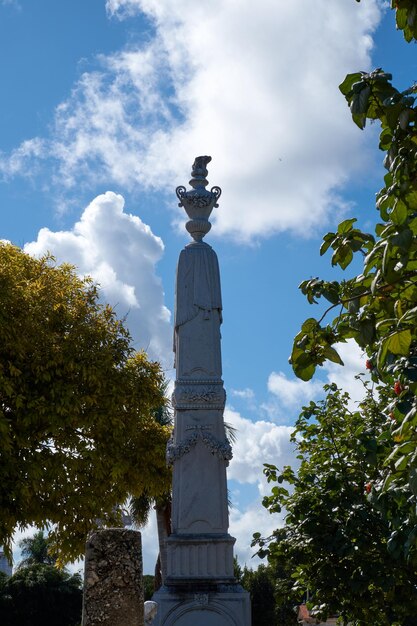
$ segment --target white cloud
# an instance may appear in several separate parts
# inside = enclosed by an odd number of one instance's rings
[[[245,564],[249,567],[256,568],[259,563],[265,562],[254,556],[258,548],[251,546],[252,537],[254,533],[260,532],[263,537],[267,537],[271,535],[274,530],[284,525],[284,514],[275,514],[271,515],[262,505],[260,499],[242,511],[234,508],[231,509],[230,516],[230,532],[232,536],[236,538],[235,550],[234,551],[240,563]]]
[[[268,391],[275,396],[283,407],[292,409],[300,407],[321,392],[322,388],[322,384],[320,381],[312,380],[306,382],[296,378],[290,379],[282,372],[272,372],[268,379]]]
[[[255,396],[254,392],[251,388],[246,388],[241,390],[231,389],[231,395],[235,397],[241,398],[247,400],[253,400]]]
[[[370,380],[365,367],[366,357],[364,353],[353,340],[349,340],[345,343],[340,343],[335,346],[345,364],[343,366],[327,361],[322,368],[318,368],[314,378],[309,381],[303,381],[294,377],[289,378],[284,372],[272,372],[268,379],[268,390],[272,396],[259,407],[267,414],[270,419],[286,418],[288,421],[288,412],[290,411],[296,416],[300,413],[302,406],[319,397],[324,397],[323,384],[328,383],[336,383],[338,387],[350,394],[352,408],[364,397],[364,385],[357,377],[360,373],[364,374],[363,380]]]
[[[352,340],[349,340],[345,343],[338,344],[336,347],[344,363],[344,367],[330,362],[326,363],[325,367],[328,382],[334,382],[342,389],[348,392],[353,406],[358,402],[364,398],[364,387],[362,382],[355,378],[359,373],[365,374],[364,379],[370,379],[365,367],[366,356],[363,350]]]
[[[254,566],[260,561],[251,558],[256,550],[250,547],[253,533],[260,532],[264,536],[270,535],[272,530],[283,524],[283,515],[271,515],[261,504],[263,496],[270,493],[271,486],[267,482],[263,474],[263,463],[274,464],[281,468],[286,465],[297,466],[298,462],[295,456],[295,445],[289,441],[293,427],[275,424],[264,420],[253,422],[243,417],[235,411],[226,407],[225,420],[237,429],[237,440],[233,447],[233,456],[228,471],[228,478],[236,481],[243,485],[256,485],[258,494],[253,501],[243,507],[239,506],[232,508],[230,512],[230,533],[237,539],[235,550],[241,563],[245,563],[249,566]]]
[[[28,164],[42,157],[52,159],[49,165],[55,164],[55,180],[70,188],[85,177],[90,181],[107,180],[130,188],[141,187],[170,190],[187,179],[192,161],[197,154],[213,154],[210,181],[223,187],[224,192],[214,233],[247,239],[289,229],[304,234],[327,219],[329,212],[345,208],[338,195],[352,173],[370,162],[364,138],[352,124],[348,109],[337,87],[347,72],[371,67],[372,34],[380,19],[380,0],[358,3],[334,0],[330,11],[327,0],[316,0],[314,4],[299,0],[283,3],[267,0],[242,5],[231,0],[212,0],[202,3],[186,0],[165,3],[158,0],[106,0],[108,14],[123,17],[142,11],[155,25],[155,36],[141,48],[132,46],[110,56],[98,58],[98,70],[84,74],[67,100],[58,107],[51,138],[31,140],[0,160],[0,171],[11,174],[31,169]]]
[[[140,11],[140,1],[136,0],[106,0],[106,10],[110,16],[116,16],[120,18],[127,17],[131,16]]]
[[[265,420],[253,422],[243,417],[237,412],[227,408],[225,412],[225,421],[231,424],[237,431],[237,440],[233,447],[234,453],[228,472],[228,477],[242,483],[258,484],[260,493],[264,493],[262,469],[263,471],[263,463],[268,463],[284,465],[291,464],[294,458],[294,445],[288,440],[294,427],[274,424]]]
[[[253,532],[259,532],[264,536],[269,536],[273,530],[283,525],[285,513],[272,515],[262,507],[262,497],[270,493],[271,487],[263,475],[263,463],[269,463],[281,468],[286,465],[290,465],[295,469],[299,462],[296,458],[295,447],[290,441],[290,435],[293,430],[292,426],[277,424],[271,421],[263,420],[252,422],[233,410],[227,407],[224,419],[237,429],[237,440],[233,448],[234,455],[228,471],[228,477],[242,485],[242,492],[248,484],[256,486],[258,494],[249,504],[232,508],[230,514],[230,533],[237,538],[236,549],[240,562],[256,567],[260,560],[252,557],[256,549],[250,547]],[[344,368],[330,363],[323,369],[326,376],[326,381],[315,380],[308,383],[287,378],[282,372],[270,374],[267,387],[274,398],[262,406],[271,419],[286,415],[288,420],[288,410],[292,410],[297,416],[303,404],[324,396],[323,387],[324,382],[334,382],[340,387],[350,393],[352,404],[363,398],[363,384],[354,378],[360,371],[364,371],[365,358],[362,352],[352,340],[344,344],[339,344],[337,348],[345,364]]]
[[[39,138],[34,138],[23,141],[11,154],[8,159],[4,153],[0,152],[0,173],[6,180],[20,173],[32,178],[39,169],[38,160],[44,159],[46,148],[46,142]],[[27,167],[29,163],[34,165],[34,170],[29,170]]]
[[[56,257],[58,262],[68,262],[74,264],[81,275],[90,275],[100,284],[104,300],[114,306],[119,317],[127,316],[127,323],[135,343],[135,347],[145,349],[151,357],[161,360],[165,367],[172,368],[172,359],[170,313],[164,304],[164,296],[161,282],[156,272],[156,265],[163,253],[164,246],[161,239],[153,234],[150,228],[137,216],[124,212],[124,198],[112,192],[107,192],[95,198],[83,212],[80,219],[71,230],[54,232],[46,228],[40,230],[36,241],[26,244],[24,248],[26,252],[35,256],[40,256],[48,251]]]

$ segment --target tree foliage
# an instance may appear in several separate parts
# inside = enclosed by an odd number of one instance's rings
[[[258,532],[254,538],[261,556],[267,556],[271,564],[284,562],[292,572],[295,585],[285,590],[289,598],[301,597],[307,588],[313,592],[313,613],[322,618],[336,613],[341,615],[345,623],[390,626],[394,624],[412,624],[413,615],[417,613],[417,591],[416,584],[417,566],[415,546],[405,546],[405,539],[417,521],[417,517],[406,521],[401,505],[389,490],[379,495],[378,488],[387,452],[393,445],[393,435],[389,425],[390,419],[381,408],[385,405],[384,390],[380,390],[381,398],[377,402],[369,392],[357,410],[349,409],[349,396],[332,384],[326,386],[326,399],[303,408],[292,437],[298,451],[301,464],[297,474],[289,466],[280,471],[273,465],[266,465],[264,471],[269,482],[273,483],[271,495],[265,497],[263,503],[272,513],[286,509],[285,527],[276,531],[271,538],[262,538]],[[404,488],[402,501],[406,505],[412,494]],[[392,536],[393,525],[397,530],[397,537]]]
[[[417,123],[416,84],[402,92],[393,87],[391,75],[378,68],[370,73],[360,72],[348,75],[339,87],[349,106],[354,123],[363,130],[368,120],[379,122],[381,129],[379,147],[385,154],[384,165],[386,169],[383,186],[375,198],[379,218],[373,234],[362,232],[356,225],[356,218],[343,220],[335,232],[325,234],[319,254],[332,251],[331,264],[345,270],[358,254],[361,265],[360,273],[345,280],[329,281],[316,278],[305,281],[299,286],[311,304],[326,300],[328,307],[319,317],[306,319],[294,341],[291,360],[295,374],[306,381],[312,377],[317,367],[327,360],[343,363],[337,351],[337,343],[353,339],[368,355],[367,366],[374,382],[391,388],[395,393],[386,409],[395,419],[391,426],[393,443],[386,453],[378,487],[379,493],[390,491],[397,499],[406,518],[414,519],[417,494],[417,206]],[[415,1],[398,0],[391,5],[395,8],[398,27],[402,29],[407,41],[413,39],[417,26]],[[414,550],[417,529],[411,528],[404,544],[410,551]],[[403,490],[412,493],[408,504],[409,516],[403,502]],[[392,525],[392,539],[397,539],[397,528]]]
[[[271,564],[283,559],[292,565],[295,586],[289,594],[311,589],[316,616],[340,613],[344,623],[383,626],[414,626],[417,622],[416,576],[417,572],[417,185],[417,85],[401,91],[394,87],[391,75],[379,68],[370,73],[358,72],[348,75],[340,86],[355,124],[363,130],[368,121],[380,124],[379,148],[385,153],[384,166],[386,170],[383,186],[376,196],[377,222],[372,233],[362,232],[354,217],[343,221],[335,231],[324,236],[320,254],[331,252],[331,265],[344,270],[360,267],[358,274],[341,280],[310,279],[301,283],[300,288],[310,304],[326,303],[319,314],[306,320],[294,340],[291,361],[295,374],[304,380],[310,380],[317,368],[327,361],[343,364],[337,349],[339,343],[354,340],[367,356],[366,365],[376,389],[373,396],[369,389],[356,411],[350,408],[348,396],[333,386],[328,386],[326,400],[304,407],[292,438],[298,447],[301,466],[297,475],[289,466],[279,471],[274,465],[265,465],[265,474],[273,485],[271,495],[265,498],[264,505],[272,512],[287,511],[285,526],[266,539],[255,533],[254,541]],[[397,25],[407,42],[417,38],[417,6],[414,0],[394,0],[390,7],[395,10]]]
[[[72,575],[51,565],[38,563],[20,569],[9,578],[0,578],[0,623],[9,626],[78,626],[81,622],[82,600],[81,578],[78,573]]]
[[[245,590],[249,592],[251,601],[251,626],[297,626],[296,606],[298,599],[295,594],[291,594],[292,584],[291,574],[282,558],[279,562],[271,562],[266,565],[261,564],[255,569],[245,566],[241,567],[236,557],[234,557],[234,574],[236,581],[242,585]]]
[[[129,333],[110,307],[99,304],[97,286],[89,279],[78,278],[73,267],[66,265],[57,266],[49,255],[37,261],[12,245],[1,243],[0,251],[0,472],[2,479],[0,490],[0,541],[10,553],[11,538],[15,528],[33,524],[40,528],[53,524],[52,538],[62,559],[76,558],[82,552],[86,534],[98,523],[118,523],[117,507],[131,494],[139,496],[144,490],[156,495],[167,491],[170,478],[165,466],[165,445],[170,429],[155,422],[154,415],[164,403],[163,376],[159,364],[149,361],[144,352],[134,352],[130,345]]]
[[[238,581],[250,594],[251,602],[252,626],[296,626],[297,622],[295,602],[288,600],[288,594],[282,594],[283,588],[291,588],[291,576],[282,563],[268,564],[269,565],[260,564],[257,569],[248,568],[245,564],[243,570],[235,561],[235,576]]]
[[[41,530],[36,532],[33,536],[23,538],[19,543],[23,559],[19,563],[19,568],[37,564],[42,564],[55,565],[56,561],[55,555],[51,553],[50,546],[50,542],[48,536],[45,535],[44,531]]]

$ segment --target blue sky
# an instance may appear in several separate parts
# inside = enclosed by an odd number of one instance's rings
[[[169,377],[172,373],[170,313],[173,309],[175,264],[180,250],[189,240],[175,194],[175,186],[187,183],[195,155],[212,154],[208,181],[224,189],[207,241],[217,250],[221,268],[224,310],[223,367],[228,399],[226,419],[238,428],[238,440],[229,474],[232,499],[231,528],[241,560],[250,562],[250,536],[257,530],[267,532],[280,522],[263,511],[259,503],[266,488],[262,478],[262,462],[289,463],[293,457],[288,436],[301,404],[320,394],[320,381],[335,380],[354,392],[353,375],[363,368],[363,358],[352,346],[344,346],[345,368],[324,369],[311,384],[296,382],[287,363],[293,338],[302,320],[316,312],[306,305],[296,286],[308,276],[334,276],[327,259],[319,258],[320,237],[345,217],[357,216],[362,226],[371,228],[375,218],[374,197],[383,176],[375,126],[361,133],[350,120],[349,111],[337,87],[348,72],[382,67],[394,74],[394,85],[405,88],[417,78],[414,46],[407,46],[393,25],[394,14],[380,0],[333,0],[330,8],[327,0],[258,1],[256,5],[228,0],[69,0],[0,0],[0,178],[1,236],[35,254],[52,251],[59,261],[70,261],[101,283],[103,296],[127,319],[136,345],[162,361]],[[153,524],[144,533],[145,569],[152,572],[155,549]]]

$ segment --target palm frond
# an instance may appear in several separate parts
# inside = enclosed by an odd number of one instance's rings
[[[128,508],[134,524],[139,527],[145,526],[149,520],[149,517],[154,504],[154,499],[147,494],[144,493],[139,496],[131,498]]]
[[[226,435],[228,439],[231,443],[236,443],[237,437],[237,429],[228,422],[224,422],[224,424]]]

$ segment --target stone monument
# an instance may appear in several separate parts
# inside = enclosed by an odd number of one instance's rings
[[[166,540],[166,553],[167,559],[165,585],[152,597],[158,604],[158,612],[153,624],[157,626],[250,626],[250,596],[235,581],[233,567],[233,547],[235,539],[228,534],[228,509],[226,468],[232,456],[231,446],[225,435],[223,416],[226,397],[222,379],[220,328],[222,320],[222,307],[219,268],[216,253],[203,239],[211,228],[209,217],[221,194],[219,186],[207,191],[207,166],[212,157],[203,156],[195,158],[190,181],[191,191],[182,186],[177,188],[176,193],[189,218],[186,227],[193,239],[180,254],[177,270],[174,341],[176,377],[173,401],[175,415],[173,436],[167,447],[167,461],[173,468],[171,535]]]

